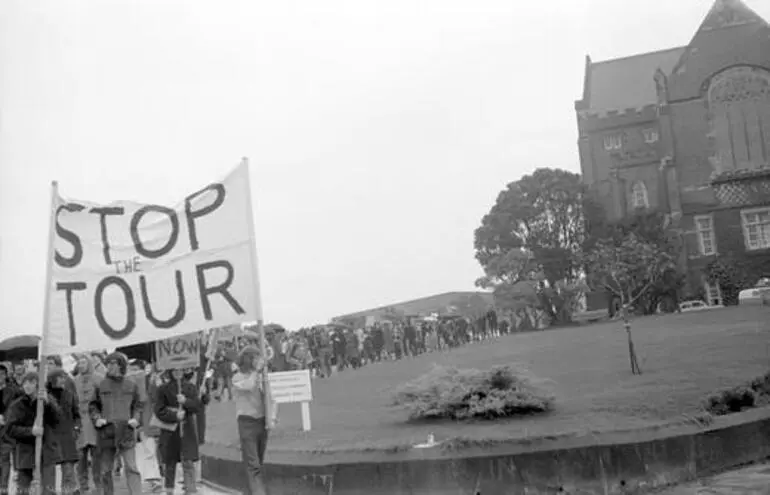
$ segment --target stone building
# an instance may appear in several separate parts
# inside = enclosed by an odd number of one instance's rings
[[[583,97],[575,103],[579,133],[579,149],[583,178],[594,190],[612,221],[643,211],[663,211],[670,226],[679,231],[685,244],[681,262],[691,294],[703,291],[710,302],[722,301],[723,287],[706,282],[705,271],[719,256],[750,261],[755,278],[770,274],[770,25],[739,0],[717,0],[687,46],[599,62],[586,58]]]

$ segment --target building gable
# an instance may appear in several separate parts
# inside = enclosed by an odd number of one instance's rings
[[[740,0],[717,0],[714,4],[673,69],[668,81],[667,89],[669,102],[681,101],[700,97],[704,89],[713,75],[727,68],[739,65],[770,67],[770,25]]]
[[[582,110],[600,114],[612,111],[622,111],[657,104],[657,93],[655,81],[655,72],[659,70],[668,75],[684,51],[684,47],[670,49],[593,63],[587,58]]]

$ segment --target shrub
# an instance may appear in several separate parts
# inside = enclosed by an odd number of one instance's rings
[[[762,396],[766,396],[770,395],[770,372],[762,376],[756,378],[751,382],[749,386],[757,395]]]
[[[717,392],[707,396],[704,402],[704,409],[708,412],[714,415],[724,415],[737,412],[754,407],[758,407],[766,405],[770,402],[770,371],[764,375],[751,380],[748,384]]]
[[[451,419],[462,420],[475,418],[492,419],[539,413],[549,411],[553,403],[552,397],[534,384],[532,379],[524,373],[509,366],[499,366],[486,371],[436,366],[429,372],[401,386],[394,394],[394,404],[405,408],[409,413],[411,419]]]
[[[736,387],[712,394],[706,400],[705,409],[712,414],[717,415],[724,415],[737,412],[754,407],[757,401],[757,393],[751,387],[741,386]]]

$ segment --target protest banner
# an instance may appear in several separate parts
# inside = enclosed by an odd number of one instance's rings
[[[175,207],[119,201],[104,205],[61,198],[54,185],[51,234],[51,255],[47,291],[46,317],[41,351],[43,355],[70,353],[94,349],[118,347],[176,337],[205,328],[220,327],[243,321],[262,320],[257,270],[248,164],[246,160],[220,182],[213,183],[189,195]]]
[[[159,370],[165,370],[195,368],[200,367],[201,347],[201,336],[199,332],[178,337],[156,341],[155,345],[156,351],[156,365]]]

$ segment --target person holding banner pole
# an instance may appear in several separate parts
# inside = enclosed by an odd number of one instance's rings
[[[258,314],[257,323],[260,342],[259,342],[261,354],[266,363],[267,354],[266,349],[267,345],[262,313],[261,289],[260,285],[256,244],[255,220],[253,210],[253,201],[251,193],[251,186],[249,161],[247,157],[243,157],[241,163],[245,167],[246,183],[246,196],[248,204],[248,224],[251,244],[250,255],[253,273],[254,295]],[[269,382],[266,364],[262,373],[262,382],[263,389],[269,396]],[[269,401],[265,401],[264,405],[266,417],[274,417],[272,409],[274,406],[269,403]]]
[[[39,362],[38,381],[40,388],[44,390],[46,381],[46,360],[43,355],[43,351],[46,347],[49,329],[51,298],[50,283],[51,285],[55,249],[54,244],[54,236],[58,195],[58,181],[52,181],[50,190],[51,196],[50,200],[49,219],[48,240],[46,264],[42,331],[39,346],[38,358]],[[41,481],[42,473],[41,468],[43,443],[41,434],[35,441],[35,460],[36,478]],[[37,400],[35,423],[35,430],[40,431],[43,427],[44,404],[42,400]],[[38,493],[43,494],[42,482],[38,489]]]
[[[169,425],[177,425],[172,429],[161,429],[160,436],[161,460],[164,466],[165,490],[172,495],[174,491],[177,464],[182,463],[184,494],[197,493],[195,469],[195,463],[199,457],[199,448],[197,426],[197,415],[201,408],[201,403],[196,386],[185,378],[185,372],[181,369],[175,369],[167,372],[170,379],[158,389],[157,398],[154,409],[155,414],[158,420]]]
[[[243,494],[252,495],[266,495],[267,491],[263,475],[264,456],[266,451],[268,438],[268,430],[274,426],[275,422],[274,412],[278,410],[274,406],[269,388],[264,386],[262,375],[266,375],[266,361],[258,348],[254,346],[247,346],[242,350],[238,360],[238,366],[239,370],[233,378],[233,384],[236,406],[236,416],[241,447],[242,459],[246,472],[247,485]]]
[[[22,379],[23,395],[12,403],[7,414],[7,435],[15,441],[15,466],[18,474],[17,491],[20,495],[28,495],[36,471],[38,476],[38,493],[52,495],[56,493],[56,466],[60,454],[53,430],[59,422],[60,411],[56,401],[46,390],[45,386],[39,386],[39,375],[35,372],[27,372]],[[35,411],[43,407],[43,414],[37,415]]]

